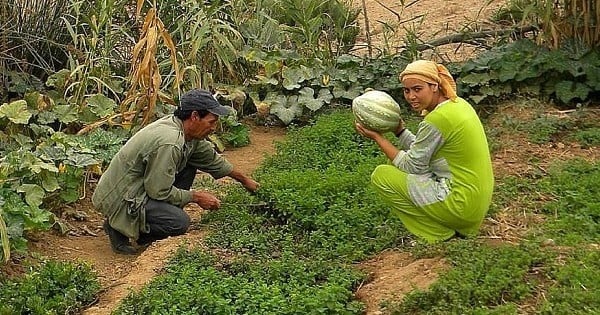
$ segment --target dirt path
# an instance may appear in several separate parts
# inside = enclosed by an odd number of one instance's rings
[[[408,253],[391,250],[382,252],[372,259],[361,263],[359,267],[369,275],[369,281],[358,289],[355,296],[363,302],[366,306],[366,315],[373,315],[382,314],[380,307],[381,302],[386,300],[393,301],[399,301],[409,292],[415,289],[425,289],[430,285],[437,280],[439,272],[448,268],[444,260],[440,258],[415,259]]]

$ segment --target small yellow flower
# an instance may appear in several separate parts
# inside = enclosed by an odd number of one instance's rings
[[[96,164],[91,166],[90,165],[89,170],[90,172],[97,175],[102,175],[103,172],[101,166],[98,164]]]

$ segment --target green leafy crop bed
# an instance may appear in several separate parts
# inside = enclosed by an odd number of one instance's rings
[[[353,129],[351,113],[336,112],[320,117],[313,125],[291,131],[287,140],[279,144],[277,154],[267,159],[256,174],[263,186],[257,195],[251,197],[237,188],[227,192],[224,202],[230,205],[207,216],[200,224],[212,231],[207,240],[208,248],[200,249],[182,248],[166,269],[165,273],[140,292],[130,295],[115,313],[120,314],[156,313],[163,314],[360,314],[364,311],[361,302],[353,299],[353,292],[365,276],[352,265],[386,248],[398,247],[402,240],[410,237],[400,223],[387,215],[387,210],[372,193],[368,183],[370,171],[379,163],[386,162],[375,146],[357,135]],[[515,200],[531,199],[522,211],[545,216],[544,224],[532,229],[520,244],[493,244],[481,239],[455,239],[445,243],[404,248],[419,256],[443,256],[452,267],[427,290],[415,290],[399,301],[382,301],[382,307],[389,314],[587,314],[600,312],[599,263],[598,251],[594,246],[598,241],[596,189],[600,187],[597,164],[580,161],[563,161],[551,169],[547,175],[522,180],[508,176],[500,179],[491,215]],[[540,193],[555,196],[551,202],[534,202]],[[410,117],[407,123],[413,127],[417,120]],[[572,139],[571,132],[560,136]]]
[[[237,186],[226,186],[223,208],[205,215],[197,228],[209,230],[205,246],[188,246],[180,248],[162,274],[141,290],[128,296],[114,313],[119,314],[362,314],[365,305],[354,298],[354,291],[367,278],[354,264],[388,248],[410,251],[418,257],[444,257],[450,267],[427,289],[413,291],[400,300],[381,301],[382,310],[390,314],[592,314],[600,312],[600,255],[598,250],[600,169],[598,163],[579,159],[555,162],[545,172],[516,176],[499,176],[490,216],[494,216],[512,207],[543,219],[541,224],[534,225],[518,244],[488,242],[485,238],[457,239],[434,245],[418,244],[414,247],[403,247],[411,237],[397,220],[388,216],[388,210],[375,196],[369,185],[369,174],[377,164],[387,162],[373,143],[357,135],[352,126],[352,114],[348,111],[337,111],[320,117],[308,126],[291,130],[285,142],[277,144],[277,153],[266,159],[255,175],[263,185],[257,195],[250,195]],[[35,268],[19,279],[0,279],[0,314],[42,314],[75,313],[93,300],[98,293],[99,285],[91,269],[84,265],[49,262]],[[538,137],[542,143],[553,141],[572,141],[580,133],[596,134],[597,122],[585,118],[583,113],[575,113],[567,124],[573,128],[563,128],[564,122],[543,121],[545,128],[531,127],[524,123],[506,124],[491,132],[492,138],[509,131],[515,137],[531,138],[544,130],[544,137]],[[414,129],[419,118],[406,116],[408,126]],[[12,193],[4,191],[4,201],[10,203]],[[594,148],[593,143],[579,142],[585,147]]]
[[[32,269],[24,276],[19,279],[5,279],[0,276],[0,314],[27,314],[36,315],[59,314],[75,314],[93,301],[100,290],[100,284],[90,266],[85,264],[48,261]]]
[[[353,298],[353,291],[365,277],[351,264],[392,245],[409,235],[398,221],[388,217],[386,207],[377,200],[369,187],[369,174],[376,164],[386,162],[375,146],[357,135],[353,128],[351,113],[344,111],[321,117],[313,126],[290,131],[287,141],[279,144],[277,154],[269,158],[255,174],[262,186],[256,197],[235,189],[228,191],[222,203],[231,205],[209,214],[201,223],[212,230],[206,241],[210,249],[182,249],[171,262],[166,273],[141,292],[130,296],[115,313],[119,314],[159,313],[200,314],[361,314],[363,305]],[[244,204],[258,204],[262,207],[238,206]]]

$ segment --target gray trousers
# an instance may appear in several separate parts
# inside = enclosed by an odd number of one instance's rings
[[[183,209],[167,202],[149,199],[145,207],[146,215],[146,224],[149,229],[150,233],[141,233],[137,243],[141,245],[147,245],[157,240],[163,239],[172,236],[182,235],[186,233],[190,225],[190,217]],[[176,175],[174,186],[181,189],[189,190],[191,187],[196,174],[196,168],[188,166]]]

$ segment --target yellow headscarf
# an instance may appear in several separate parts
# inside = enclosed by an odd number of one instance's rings
[[[408,78],[413,78],[432,84],[439,84],[439,85],[444,96],[452,100],[455,100],[457,96],[456,87],[456,83],[445,66],[436,63],[432,61],[422,60],[417,60],[407,65],[404,71],[399,74],[400,82]]]

